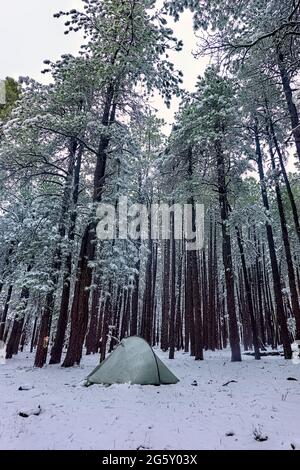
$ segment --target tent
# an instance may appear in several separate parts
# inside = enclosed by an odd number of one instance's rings
[[[179,380],[163,363],[156,355],[150,345],[142,338],[135,336],[123,339],[113,352],[99,365],[88,376],[86,380],[86,385],[88,386],[95,383],[102,384],[126,383],[147,385],[176,384]]]

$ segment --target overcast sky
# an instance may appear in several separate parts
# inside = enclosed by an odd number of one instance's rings
[[[60,10],[68,10],[72,8],[79,8],[82,4],[81,0],[9,0],[5,1],[1,0],[0,13],[1,17],[0,40],[1,48],[0,79],[10,75],[16,79],[20,76],[30,76],[44,83],[47,77],[39,72],[44,68],[43,59],[49,59],[54,60],[59,58],[62,53],[76,53],[79,48],[81,39],[79,34],[64,35],[63,18],[59,19],[53,18],[53,14]],[[184,41],[184,50],[179,53],[172,53],[170,56],[176,67],[182,70],[184,74],[184,86],[189,90],[193,90],[198,75],[203,73],[207,61],[194,59],[191,52],[196,49],[196,41],[193,33],[191,13],[187,12],[182,15],[179,23],[171,24],[176,36]],[[158,110],[159,116],[165,119],[170,124],[173,119],[174,112],[178,106],[178,100],[174,100],[171,110],[167,109],[160,100],[155,100],[154,105]]]

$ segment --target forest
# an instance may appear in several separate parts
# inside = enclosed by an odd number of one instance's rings
[[[240,449],[253,448],[300,449],[300,437],[296,415],[299,410],[300,285],[300,0],[261,0],[72,0],[76,8],[59,11],[48,21],[63,24],[65,35],[82,42],[77,54],[65,53],[56,61],[46,57],[42,66],[43,80],[4,72],[0,109],[0,354],[0,388],[4,401],[0,426],[0,449],[193,449]],[[115,367],[124,370],[140,360],[129,345],[140,344],[140,359],[156,365],[158,381],[111,380],[110,387],[83,388],[77,384],[97,365],[92,375],[105,370],[106,359],[115,358]],[[190,74],[189,67],[180,70],[172,58],[184,53],[184,42],[175,35],[173,25],[181,26],[186,14],[193,21],[194,59],[199,62],[199,74],[193,90],[186,89],[184,78]],[[175,111],[169,133],[156,103]],[[175,208],[190,208],[189,232],[183,219],[178,225]],[[135,233],[119,221],[126,213]],[[116,215],[111,226],[107,217],[111,210]],[[201,243],[190,247],[201,231]],[[137,384],[162,385],[159,390]],[[176,373],[174,377],[160,358]],[[120,343],[128,352],[121,355]]]
[[[300,2],[273,0],[229,2],[182,0],[166,1],[159,10],[153,0],[83,0],[83,9],[56,13],[54,17],[65,22],[65,34],[82,34],[82,45],[77,56],[63,55],[59,61],[45,60],[43,73],[51,75],[51,81],[47,86],[27,77],[6,79],[7,103],[1,106],[0,151],[1,322],[0,338],[7,343],[6,358],[10,359],[25,347],[34,353],[34,366],[39,368],[48,363],[70,367],[81,362],[82,355],[100,353],[101,362],[123,337],[138,335],[167,352],[171,360],[180,349],[203,361],[206,351],[231,348],[231,361],[242,361],[242,351],[252,351],[257,360],[265,350],[282,348],[285,359],[292,359],[292,343],[300,338],[300,181],[299,67]],[[203,204],[205,209],[203,249],[186,251],[186,241],[174,237],[174,215],[170,215],[169,239],[116,239],[98,241],[96,232],[98,204],[110,203],[118,210],[119,198],[126,196],[131,204],[151,205],[162,202],[172,208],[173,204]],[[185,8],[191,9],[199,45],[196,57],[210,56],[210,62],[203,76],[199,76],[195,91],[190,93],[182,88],[182,72],[176,70],[169,58],[170,51],[180,51],[182,46],[168,25],[170,15],[178,21]],[[170,136],[163,133],[163,123],[149,102],[149,97],[158,92],[169,106],[173,96],[181,99]]]

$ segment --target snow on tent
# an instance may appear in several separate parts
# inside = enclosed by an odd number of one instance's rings
[[[97,384],[103,384],[126,383],[146,385],[176,384],[179,380],[164,364],[156,355],[149,344],[143,339],[139,337],[130,337],[123,339],[114,351],[99,365],[93,370],[86,380],[86,385]]]

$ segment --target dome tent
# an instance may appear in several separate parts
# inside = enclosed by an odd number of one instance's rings
[[[150,345],[142,338],[135,336],[123,339],[114,351],[100,364],[90,373],[86,380],[86,385],[99,384],[105,384],[126,383],[146,385],[176,384],[179,380],[163,363],[156,355]]]

